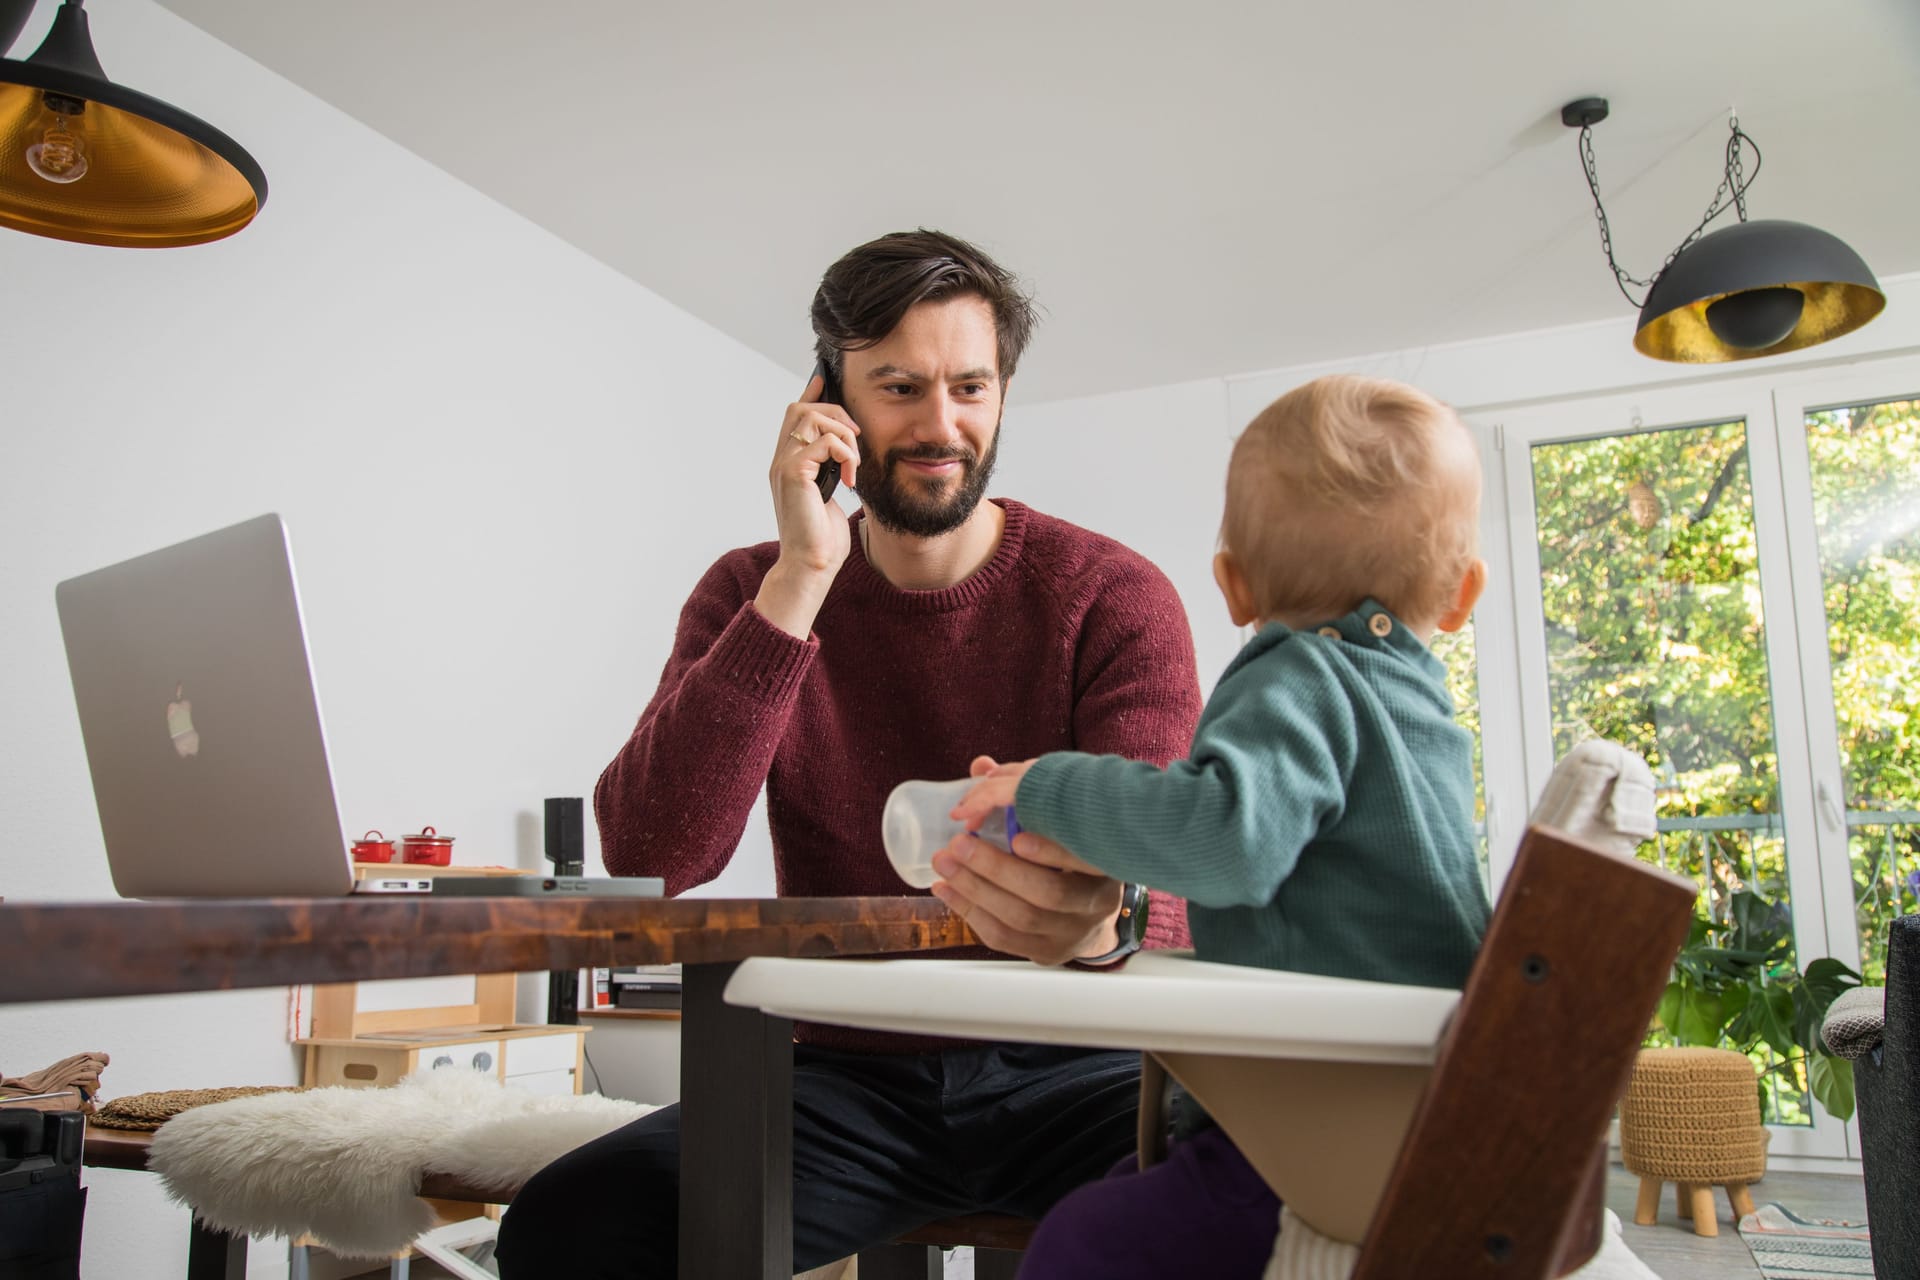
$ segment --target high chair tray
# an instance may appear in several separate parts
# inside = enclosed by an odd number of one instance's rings
[[[1374,1063],[1427,1064],[1433,1061],[1440,1033],[1461,998],[1458,991],[1368,982],[1201,962],[1184,953],[1157,951],[1137,954],[1117,973],[1045,967],[1019,961],[753,958],[742,961],[724,992],[726,1002],[797,1020],[939,1036],[1114,1048]]]

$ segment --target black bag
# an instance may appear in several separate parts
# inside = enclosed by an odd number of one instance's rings
[[[86,1191],[79,1182],[85,1127],[85,1117],[74,1111],[50,1112],[0,1109],[0,1280],[80,1280],[79,1262]]]

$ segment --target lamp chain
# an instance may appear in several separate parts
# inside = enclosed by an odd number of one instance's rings
[[[1584,171],[1593,199],[1603,250],[1623,296],[1635,309],[1644,306],[1644,299],[1634,297],[1628,290],[1629,285],[1649,289],[1675,258],[1703,234],[1707,226],[1730,207],[1735,210],[1739,221],[1747,221],[1745,193],[1757,177],[1761,166],[1761,153],[1756,143],[1740,128],[1737,117],[1729,117],[1730,134],[1727,143],[1722,179],[1701,221],[1667,256],[1654,276],[1648,279],[1635,278],[1619,265],[1614,255],[1608,219],[1601,200],[1592,143],[1591,124],[1581,126],[1578,143]],[[1746,174],[1741,155],[1743,146],[1752,149],[1755,159],[1752,174]]]

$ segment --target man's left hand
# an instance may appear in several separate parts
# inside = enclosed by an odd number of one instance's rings
[[[942,879],[934,884],[931,891],[965,920],[984,944],[994,949],[1051,966],[1081,957],[1105,955],[1117,945],[1115,922],[1121,903],[1122,883],[1093,871],[1060,869],[1087,866],[1058,844],[1032,832],[1023,832],[1013,841],[1018,857],[972,835],[958,835],[934,857],[933,866]]]

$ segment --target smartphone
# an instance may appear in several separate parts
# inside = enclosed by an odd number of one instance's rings
[[[838,485],[841,474],[841,465],[837,459],[829,458],[820,465],[816,480],[823,502],[830,501]],[[839,386],[836,379],[824,360],[818,360],[813,373],[823,381],[821,402],[838,405],[842,403]]]

